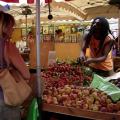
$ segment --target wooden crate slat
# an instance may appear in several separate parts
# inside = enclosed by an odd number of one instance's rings
[[[120,114],[114,113],[108,113],[106,112],[102,113],[104,112],[91,111],[85,110],[81,110],[77,108],[67,107],[57,105],[47,104],[43,104],[43,106],[42,110],[44,111],[57,113],[62,114],[73,116],[77,117],[81,117],[86,118],[98,120],[120,120]]]

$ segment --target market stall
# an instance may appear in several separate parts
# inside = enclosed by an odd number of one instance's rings
[[[34,48],[32,53],[30,54],[33,55],[31,64],[32,64],[37,67],[37,76],[38,82],[37,80],[38,86],[38,97],[41,97],[41,76],[45,83],[43,98],[43,105],[42,110],[45,111],[74,116],[93,119],[118,120],[120,119],[120,117],[119,110],[120,112],[119,100],[114,102],[112,100],[107,94],[102,91],[96,90],[98,89],[89,88],[90,85],[92,81],[92,75],[91,77],[88,71],[86,76],[80,68],[80,65],[78,65],[74,67],[69,64],[64,63],[66,62],[60,63],[57,61],[59,63],[49,67],[42,72],[40,71],[42,67],[41,66],[40,62],[42,61],[41,58],[46,58],[43,61],[43,66],[46,66],[48,54],[49,51],[52,50],[56,49],[58,56],[62,56],[61,53],[61,48],[64,50],[63,48],[70,48],[75,50],[75,47],[77,52],[76,54],[72,53],[73,56],[69,56],[72,58],[76,58],[79,54],[78,49],[80,48],[80,44],[75,42],[62,45],[64,43],[56,43],[55,47],[52,43],[46,43],[42,45],[40,41],[40,23],[39,18],[40,20],[40,16],[37,13],[37,23],[39,22],[39,24],[37,26],[36,37],[37,41],[36,43],[37,49],[37,53],[38,54],[32,54],[35,53],[36,47]],[[85,14],[85,10],[81,11],[80,9],[80,11],[73,6],[78,6],[79,9],[79,5],[82,9],[83,4],[78,4],[80,0],[76,0],[74,4],[72,3],[75,1],[71,1],[70,3],[63,3],[59,4],[54,1],[53,3],[53,7],[54,5],[59,8],[66,8],[66,5],[68,4],[68,8],[64,10],[68,13],[72,13],[72,15],[76,16],[76,18],[80,20],[81,17],[86,18],[90,18],[86,12]],[[37,7],[38,13],[39,11],[39,3],[38,1]],[[104,2],[94,2],[100,4],[98,5],[104,4]],[[45,40],[49,38],[46,34],[44,37]],[[76,65],[76,62],[73,61],[71,64]],[[38,59],[37,60],[37,66],[36,63],[36,58],[35,60],[36,56],[37,55]],[[92,6],[91,2],[88,6],[88,8]],[[56,98],[59,94],[59,97],[60,101]],[[87,2],[84,1],[82,2],[88,4],[88,0]],[[69,53],[65,53],[65,57],[66,59],[66,54],[70,54]],[[90,100],[91,95],[93,95],[91,99]],[[85,93],[83,94],[81,96],[81,93]],[[74,41],[76,41],[75,38]],[[9,11],[12,12],[14,11]],[[42,49],[43,46],[43,51]],[[61,97],[62,94],[62,99]]]

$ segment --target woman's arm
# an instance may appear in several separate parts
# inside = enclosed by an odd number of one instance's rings
[[[80,59],[81,58],[85,60],[86,58],[85,54],[86,56],[86,49],[88,48],[87,37],[88,34],[85,34],[83,38],[83,42],[81,51],[80,55]]]
[[[19,52],[19,51],[14,44],[10,43],[8,43],[8,48],[7,46],[8,50],[8,53],[9,59],[11,63],[21,74],[24,78],[25,79],[30,79],[30,74],[29,70],[25,64],[25,63]]]

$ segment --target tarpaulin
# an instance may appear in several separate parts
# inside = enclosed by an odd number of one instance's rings
[[[30,4],[34,3],[34,0],[27,0],[27,3]]]
[[[0,0],[0,1],[13,3],[19,3],[19,0]]]
[[[45,3],[51,3],[53,1],[51,0],[45,0]]]
[[[19,0],[0,0],[0,1],[12,3],[19,3]],[[27,3],[30,4],[34,3],[34,0],[27,0]]]
[[[64,0],[67,1],[74,1],[72,0]]]

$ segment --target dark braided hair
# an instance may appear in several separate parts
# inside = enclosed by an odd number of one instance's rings
[[[103,17],[96,17],[93,21],[91,25],[89,33],[88,32],[87,39],[89,45],[91,38],[95,33],[98,28],[97,29],[95,25],[94,27],[95,22],[97,25],[96,21],[98,18],[99,22],[98,23],[100,27],[99,30],[99,38],[98,39],[100,40],[100,44],[98,52],[100,51],[100,50],[103,46],[106,36],[108,36],[108,34],[110,34],[114,37],[113,38],[115,37],[113,36],[109,26],[109,24],[107,20],[108,19],[106,19]]]

